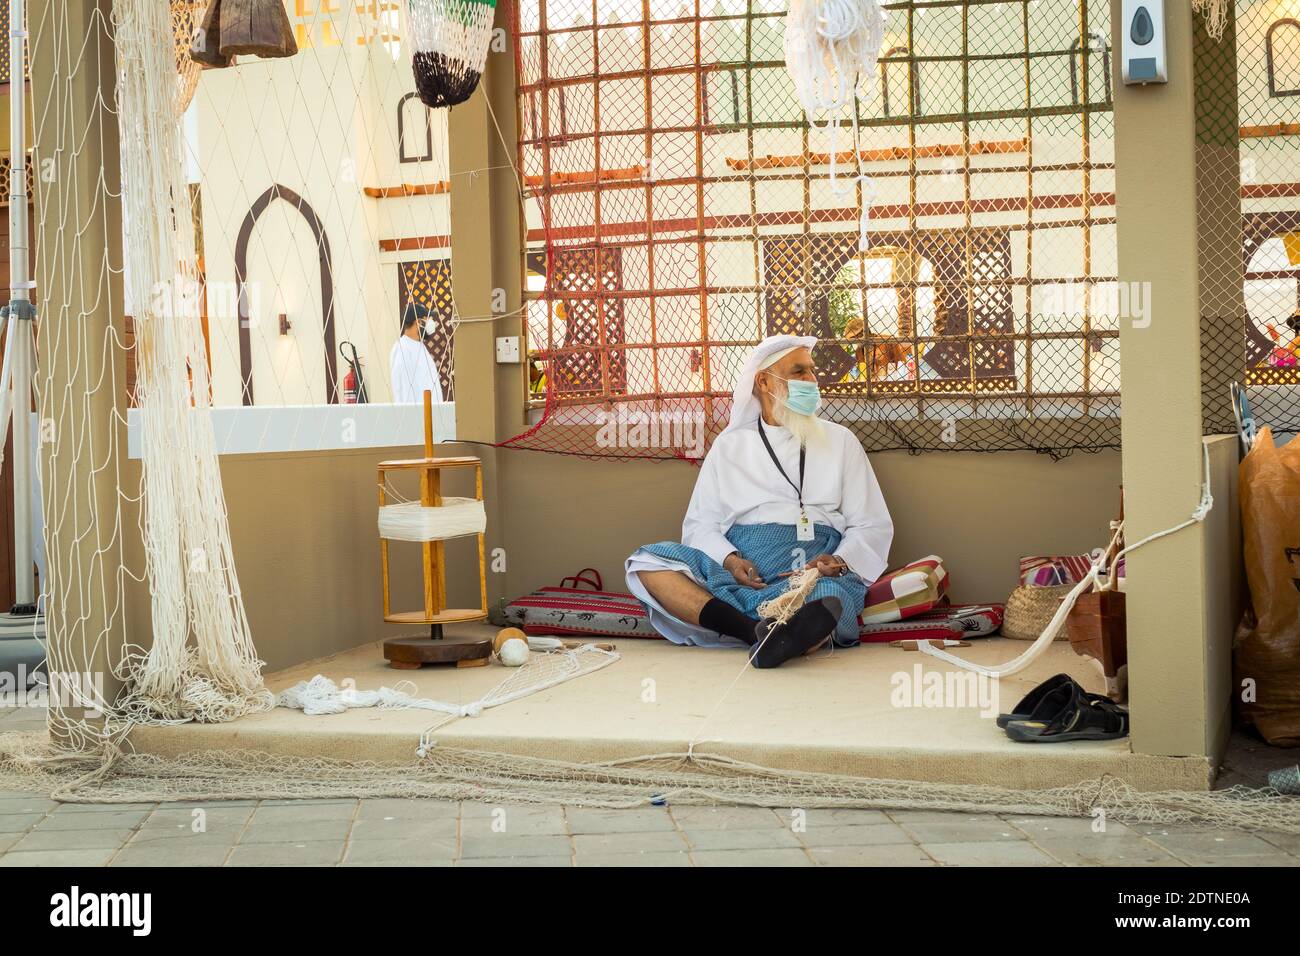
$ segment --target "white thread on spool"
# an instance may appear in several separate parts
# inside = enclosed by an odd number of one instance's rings
[[[486,518],[484,504],[480,499],[447,497],[439,507],[424,507],[417,501],[386,505],[379,508],[378,525],[380,538],[420,542],[440,540],[481,533],[486,529]]]

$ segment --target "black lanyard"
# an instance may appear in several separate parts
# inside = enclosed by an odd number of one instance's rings
[[[767,437],[760,417],[758,421],[758,429],[764,445],[772,461],[782,476],[796,493],[802,515],[805,511],[802,499],[802,487],[804,479],[806,456],[806,447],[802,443],[800,447],[799,470],[799,482],[797,486],[789,477],[780,463]]]

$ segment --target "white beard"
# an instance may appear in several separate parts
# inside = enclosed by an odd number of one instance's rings
[[[780,401],[773,404],[772,415],[778,425],[786,428],[801,445],[813,447],[821,445],[826,441],[826,428],[816,415],[805,415],[792,411]]]

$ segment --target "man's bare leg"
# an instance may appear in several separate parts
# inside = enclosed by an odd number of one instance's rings
[[[711,598],[711,594],[683,572],[669,570],[637,571],[639,579],[649,593],[666,611],[684,622],[699,625],[701,611]]]
[[[685,573],[671,570],[637,571],[641,583],[652,598],[665,610],[680,621],[726,636],[735,638],[749,645],[755,644],[757,620],[748,616],[732,605],[715,597]]]

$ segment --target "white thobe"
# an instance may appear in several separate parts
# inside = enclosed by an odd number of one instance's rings
[[[719,563],[736,549],[725,534],[734,525],[774,523],[796,526],[800,517],[799,495],[774,465],[754,424],[727,431],[714,442],[701,468],[683,524],[681,542],[704,553]],[[832,526],[843,536],[834,554],[869,584],[886,570],[894,527],[873,470],[857,436],[841,425],[824,421],[824,441],[808,446],[802,490],[803,506],[811,522]],[[631,591],[648,606],[654,628],[674,642],[704,646],[722,646],[738,643],[669,614],[641,585],[637,572],[648,570],[686,570],[683,565],[640,550],[627,560],[627,583]],[[763,424],[774,453],[791,482],[799,484],[799,445],[788,429]]]
[[[444,400],[437,366],[427,348],[421,341],[402,335],[397,340],[390,353],[391,384],[394,403],[419,403],[423,401],[423,392],[432,391],[432,402],[439,403]]]
[[[736,548],[724,536],[732,525],[770,523],[797,525],[800,515],[798,496],[790,482],[799,483],[799,445],[787,429],[764,424],[765,433],[789,481],[777,469],[765,447],[756,425],[730,431],[716,439],[702,466],[683,524],[682,543],[701,551],[719,563]],[[807,448],[802,498],[809,521],[831,526],[843,536],[835,554],[868,583],[875,581],[886,568],[894,527],[869,460],[856,436],[845,427],[823,420],[825,441]]]

